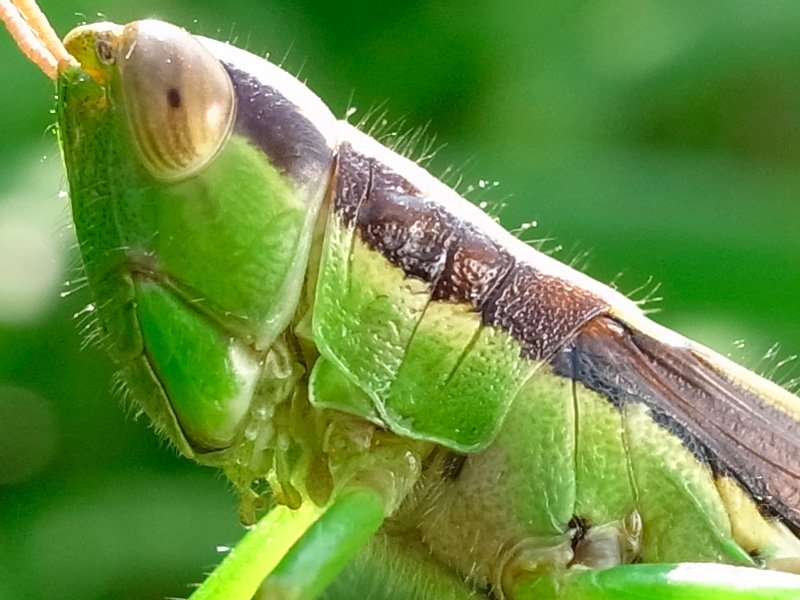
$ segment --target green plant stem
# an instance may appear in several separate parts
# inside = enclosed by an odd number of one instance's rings
[[[275,568],[287,552],[323,513],[326,509],[316,506],[312,501],[305,501],[299,509],[292,510],[284,506],[276,506],[256,524],[239,542],[222,562],[192,594],[189,600],[250,600],[257,591],[262,582]]]

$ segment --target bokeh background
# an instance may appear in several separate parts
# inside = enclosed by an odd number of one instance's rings
[[[800,3],[795,1],[697,0],[408,0],[404,2],[301,0],[181,0],[40,0],[61,35],[80,22],[97,20],[97,12],[118,23],[154,16],[271,56],[302,77],[342,117],[351,105],[357,120],[375,106],[386,111],[389,121],[403,120],[397,131],[426,126],[442,148],[429,166],[436,175],[455,167],[462,191],[472,188],[474,201],[507,204],[500,217],[508,227],[536,221],[526,232],[568,261],[589,251],[585,271],[642,299],[660,282],[657,320],[765,372],[774,372],[781,360],[800,350]],[[153,435],[144,419],[135,420],[110,393],[111,363],[96,348],[83,349],[76,314],[90,299],[85,289],[60,297],[76,261],[56,141],[50,130],[53,88],[0,34],[0,599],[156,599],[185,596],[242,532],[236,520],[236,499],[219,474],[189,463]],[[799,373],[789,363],[774,375],[784,382]],[[778,358],[763,358],[779,342]]]

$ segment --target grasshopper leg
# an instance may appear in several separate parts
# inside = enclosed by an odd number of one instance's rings
[[[355,488],[344,492],[311,526],[289,550],[264,583],[260,597],[266,600],[312,600],[317,598],[375,533],[384,521],[385,504],[380,495],[369,488]]]
[[[601,571],[573,569],[558,575],[540,576],[531,576],[517,580],[509,596],[515,600],[737,600],[797,600],[800,596],[800,576],[787,573],[718,564],[694,563],[679,564],[646,564],[624,565]]]
[[[326,507],[319,507],[310,501],[304,502],[300,508],[292,510],[284,506],[276,506],[255,525],[191,596],[189,600],[251,600],[264,581],[260,598],[303,600],[317,597],[359,549],[380,526],[384,518],[384,502],[377,493],[367,488],[356,488],[345,491]]]

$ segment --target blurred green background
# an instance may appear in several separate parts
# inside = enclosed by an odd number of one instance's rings
[[[800,4],[795,1],[685,0],[540,0],[412,0],[395,4],[361,0],[342,3],[321,0],[208,2],[195,0],[41,1],[60,34],[100,13],[117,23],[156,16],[209,36],[234,40],[256,53],[268,53],[303,78],[342,117],[350,104],[358,109],[352,121],[378,105],[407,128],[426,125],[444,147],[429,167],[437,175],[453,165],[474,200],[507,203],[501,219],[510,227],[536,220],[527,237],[556,239],[546,245],[566,260],[590,250],[586,271],[604,282],[617,278],[622,292],[661,283],[658,320],[762,371],[771,371],[777,359],[761,360],[773,343],[781,343],[780,358],[800,350]],[[76,313],[91,300],[83,289],[61,298],[64,282],[75,278],[76,256],[54,135],[48,132],[54,89],[0,34],[0,490],[0,599],[155,599],[184,596],[221,557],[217,547],[232,545],[242,532],[236,521],[236,500],[221,475],[179,458],[110,393],[111,364],[94,348],[82,350]],[[793,376],[791,364],[777,372],[781,382]]]

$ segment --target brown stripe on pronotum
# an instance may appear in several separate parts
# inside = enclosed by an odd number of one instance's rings
[[[71,66],[77,66],[75,59],[68,53],[55,32],[35,2],[28,0],[0,0],[0,17],[20,50],[52,80],[55,80],[59,72]]]
[[[376,158],[368,156],[348,142],[340,144],[334,208],[345,225],[354,227],[364,242],[409,276],[430,284],[433,299],[469,303],[479,312],[484,325],[499,327],[519,341],[524,357],[538,360],[550,356],[568,336],[592,318],[608,311],[607,301],[589,289],[576,286],[573,282],[542,270],[527,256],[522,256],[484,233],[481,223],[458,214],[439,196],[455,192],[438,190],[434,195],[420,189],[402,172]]]

